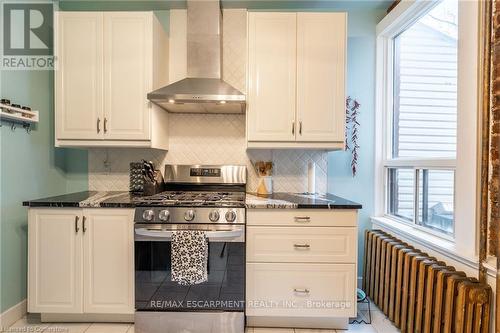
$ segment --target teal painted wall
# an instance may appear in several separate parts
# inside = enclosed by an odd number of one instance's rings
[[[11,131],[9,123],[0,128],[0,253],[0,313],[15,305],[26,298],[27,268],[27,208],[22,206],[22,201],[55,195],[88,190],[88,162],[86,150],[54,148],[54,76],[52,71],[19,71],[0,71],[0,96],[22,105],[28,105],[40,112],[40,122],[29,135],[21,128]],[[155,12],[164,25],[168,26],[168,14],[160,3],[142,3],[138,1],[125,3],[120,10],[142,10],[161,9]],[[115,2],[89,1],[84,3],[75,2],[59,9],[74,10],[117,10]]]
[[[20,71],[1,71],[0,76],[0,95],[22,105],[28,105],[40,112],[40,122],[30,135],[20,127],[13,131],[5,121],[0,129],[0,208],[0,289],[0,313],[26,298],[27,250],[27,209],[22,206],[22,201],[42,197],[87,189],[87,155],[85,150],[54,149],[54,120],[53,71]]]
[[[348,37],[347,94],[353,98],[357,99],[361,104],[359,120],[360,124],[359,145],[360,145],[359,154],[358,171],[355,177],[352,176],[350,167],[351,159],[351,153],[342,151],[330,152],[328,156],[328,191],[335,194],[361,203],[364,207],[359,213],[359,231],[358,254],[359,264],[363,259],[364,229],[371,227],[369,218],[374,212],[374,177],[375,87],[375,64],[376,50],[375,27],[386,13],[380,10],[374,11],[349,11]],[[361,276],[361,263],[358,267],[358,276]]]

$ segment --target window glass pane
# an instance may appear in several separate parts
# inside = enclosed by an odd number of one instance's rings
[[[388,175],[389,201],[388,210],[389,214],[402,218],[409,221],[414,221],[414,207],[415,171],[412,169],[399,169],[391,168]]]
[[[457,45],[458,23],[458,0],[444,0],[394,39],[394,100],[392,157],[408,157],[431,158],[438,157],[455,158],[456,146],[457,98]]]
[[[420,170],[419,175],[419,210],[418,221],[421,225],[444,232],[448,234],[453,234],[454,210],[454,170]]]

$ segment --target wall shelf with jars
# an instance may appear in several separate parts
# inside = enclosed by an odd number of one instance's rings
[[[2,99],[0,103],[0,120],[12,123],[12,128],[14,129],[16,123],[20,123],[28,132],[31,130],[31,125],[39,122],[39,112],[37,111],[31,110],[31,108],[26,106],[22,106],[18,104],[11,104],[9,99]]]

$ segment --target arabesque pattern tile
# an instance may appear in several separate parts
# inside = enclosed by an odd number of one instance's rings
[[[326,193],[327,171],[327,153],[323,151],[297,150],[258,150],[246,151],[245,124],[245,115],[169,114],[169,126],[170,146],[168,152],[151,149],[89,149],[89,189],[106,191],[115,190],[128,190],[129,182],[129,163],[143,159],[152,161],[160,167],[167,163],[174,164],[242,164],[248,167],[248,191],[254,191],[258,184],[258,178],[253,167],[253,163],[260,160],[274,161],[274,192],[305,192],[307,188],[307,165],[311,161],[316,163],[316,192]],[[223,13],[223,78],[242,92],[246,92],[246,11],[241,9],[226,9]]]
[[[303,192],[307,190],[307,168],[310,161],[316,163],[316,190],[320,193],[326,193],[327,171],[327,153],[323,151],[299,150],[258,150],[246,151],[245,120],[244,115],[171,114],[169,123],[170,139],[170,148],[168,152],[151,149],[135,149],[103,148],[89,149],[89,189],[106,191],[113,190],[127,190],[129,182],[129,163],[143,159],[153,161],[158,167],[167,164],[242,164],[247,166],[248,172],[248,191],[254,191],[258,184],[258,178],[253,167],[254,162],[261,160],[271,160],[274,164],[273,179],[275,192]]]

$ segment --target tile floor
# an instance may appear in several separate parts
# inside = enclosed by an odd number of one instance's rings
[[[11,326],[13,332],[75,333],[134,333],[134,325],[125,323],[41,323],[38,316],[29,316],[21,319]],[[350,324],[348,330],[329,330],[307,329],[275,328],[257,328],[247,327],[245,333],[342,333],[346,332],[351,333],[395,333],[399,331],[384,315],[375,305],[371,304],[372,325],[362,324]],[[361,304],[358,308],[358,320],[361,319],[367,320],[368,314],[366,304]]]

